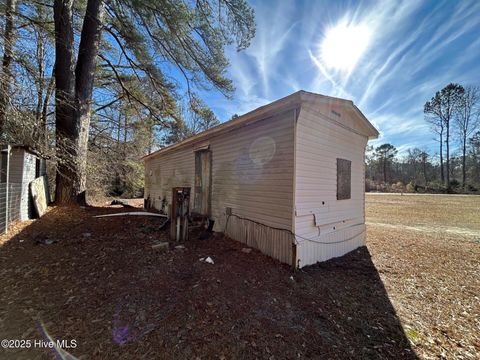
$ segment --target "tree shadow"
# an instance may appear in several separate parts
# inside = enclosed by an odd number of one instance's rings
[[[416,358],[367,249],[361,248],[343,257],[296,271],[254,250],[250,253],[241,252],[244,245],[217,234],[207,240],[192,239],[178,250],[173,243],[166,252],[153,251],[151,244],[168,240],[167,230],[157,230],[163,219],[142,217],[93,218],[93,215],[124,211],[126,209],[69,207],[52,209],[40,219],[34,221],[13,236],[0,238],[6,240],[0,247],[0,279],[3,289],[0,299],[0,339],[45,339],[45,332],[59,340],[76,340],[77,347],[64,349],[77,357],[130,359],[140,357],[169,359],[176,358],[213,358],[242,359],[265,358],[329,358],[340,359],[363,358]],[[29,348],[5,351],[2,357],[15,359],[50,358],[55,355],[48,349]],[[198,260],[208,255],[215,261],[213,265]]]

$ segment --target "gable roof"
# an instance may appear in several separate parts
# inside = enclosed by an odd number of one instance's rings
[[[141,158],[144,160],[169,152],[175,149],[206,140],[212,137],[235,129],[243,126],[247,124],[265,119],[277,113],[299,107],[303,103],[328,102],[351,108],[353,112],[366,130],[369,139],[377,138],[379,134],[375,127],[369,121],[353,102],[349,100],[323,95],[300,90],[292,94],[268,104],[260,107],[242,115],[190,137],[178,143],[160,149]]]

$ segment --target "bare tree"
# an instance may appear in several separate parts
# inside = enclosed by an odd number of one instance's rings
[[[423,181],[424,179],[424,186],[428,185],[427,184],[427,167],[429,156],[428,152],[426,150],[422,150],[420,154],[420,159],[422,167]]]
[[[467,141],[469,136],[478,128],[480,116],[480,88],[472,86],[467,86],[461,98],[456,119],[457,130],[460,136],[462,151],[462,187],[465,188],[466,184],[466,175],[467,171],[466,166]]]
[[[11,69],[13,58],[13,47],[15,38],[14,25],[14,17],[16,6],[16,0],[6,0],[5,9],[5,25],[3,38],[4,42],[4,50],[2,64],[2,73],[0,77],[0,136],[3,135],[3,131],[7,118],[7,110],[10,99],[10,88],[12,80],[12,69]]]
[[[435,132],[439,134],[440,150],[440,156],[441,178],[443,182],[445,179],[445,185],[449,190],[450,186],[450,138],[453,119],[460,103],[460,100],[464,92],[464,89],[461,85],[450,83],[441,90],[437,92],[431,100],[426,102],[424,106],[424,114],[426,115],[426,119],[433,127]],[[446,160],[445,164],[446,168],[444,173],[443,164],[443,141],[445,138],[446,152]]]
[[[383,144],[379,146],[375,149],[375,156],[378,162],[382,169],[384,183],[387,183],[388,176],[387,175],[389,169],[394,159],[398,152],[396,148],[392,145],[387,143],[388,144]]]

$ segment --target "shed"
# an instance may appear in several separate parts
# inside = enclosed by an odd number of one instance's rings
[[[17,220],[27,220],[35,217],[35,212],[32,199],[29,190],[29,184],[35,179],[40,176],[46,175],[46,161],[34,151],[27,146],[23,145],[0,145],[1,152],[0,159],[0,233],[4,232],[9,222]]]
[[[190,207],[193,212],[205,215],[214,221],[214,231],[219,231],[285,263],[300,267],[343,255],[365,244],[366,233],[364,203],[365,175],[365,149],[369,139],[377,138],[379,133],[352,101],[300,91],[170,146],[161,149],[144,157],[145,167],[145,200],[153,207],[168,212],[173,187],[191,187],[192,193]]]

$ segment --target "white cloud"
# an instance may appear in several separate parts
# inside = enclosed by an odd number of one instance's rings
[[[237,88],[234,102],[215,98],[215,107],[228,118],[234,114],[242,114],[267,103],[301,89],[354,100],[366,115],[380,129],[381,137],[376,143],[389,141],[402,150],[415,146],[436,149],[434,138],[423,118],[423,104],[437,91],[450,82],[470,83],[478,80],[479,66],[474,64],[480,50],[480,22],[476,14],[480,13],[480,1],[451,2],[447,1],[427,3],[413,0],[405,1],[391,0],[357,4],[353,7],[351,2],[302,2],[282,0],[278,1],[259,1],[254,3],[257,23],[257,34],[249,48],[241,53],[232,51],[228,54],[231,61],[229,73]],[[327,69],[319,60],[320,46],[325,30],[346,19],[351,23],[368,26],[372,37],[369,47],[350,73]]]

